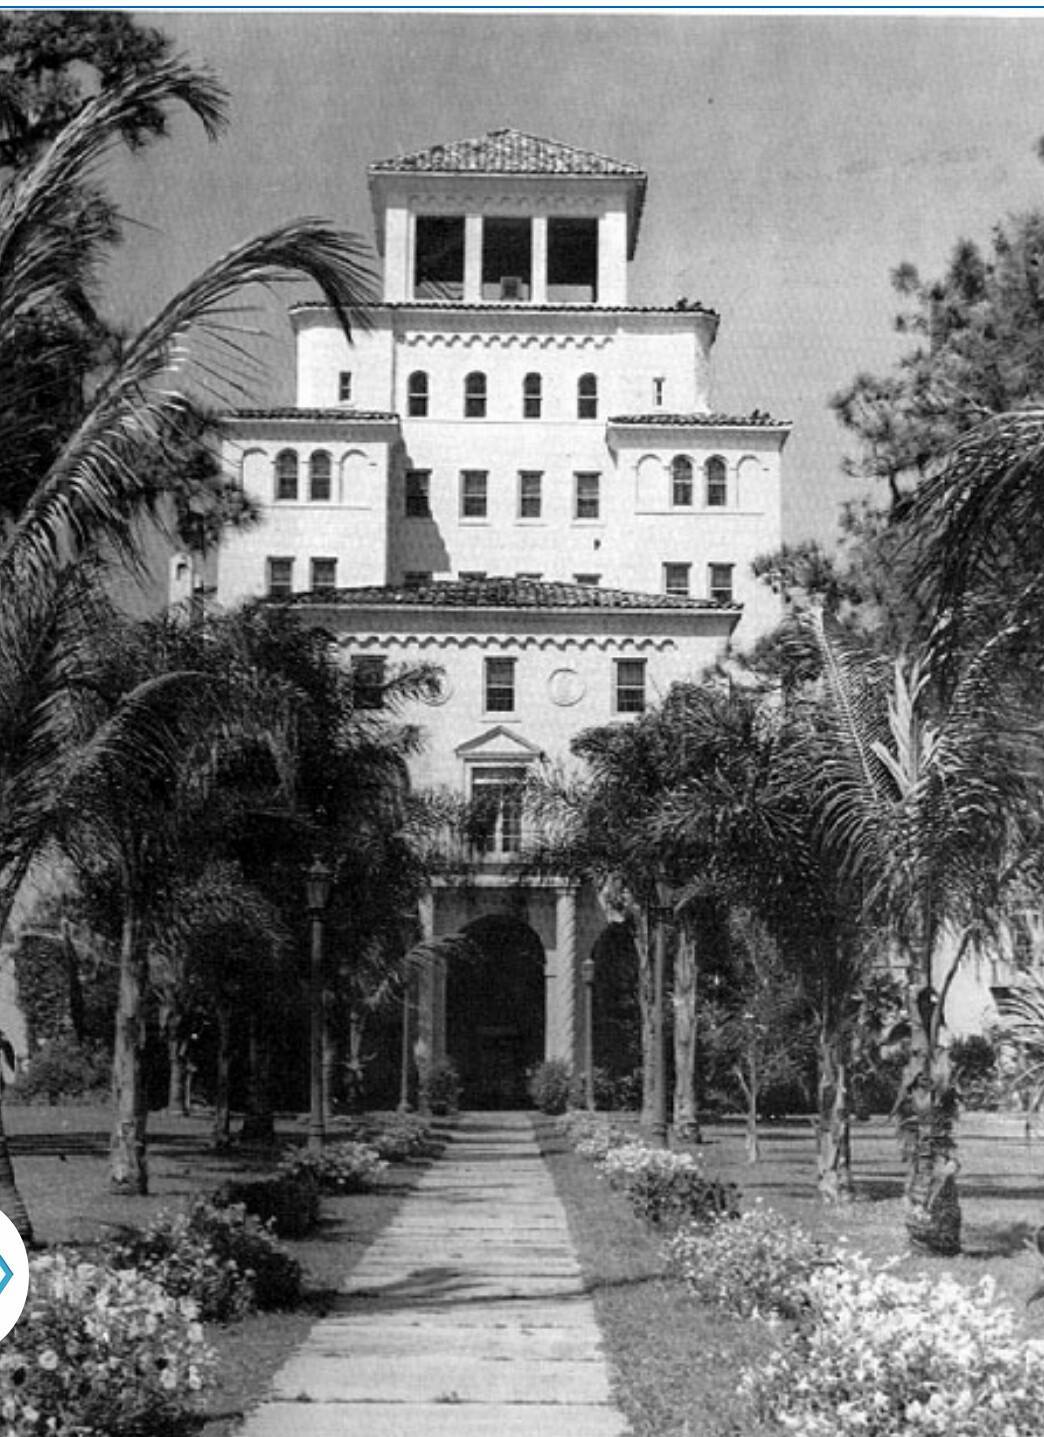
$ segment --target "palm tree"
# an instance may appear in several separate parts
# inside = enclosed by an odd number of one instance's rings
[[[317,283],[347,330],[366,322],[364,307],[375,296],[360,242],[314,219],[285,225],[237,247],[182,290],[134,337],[83,406],[83,412],[44,472],[34,475],[30,493],[0,540],[0,730],[17,740],[0,764],[0,925],[6,920],[15,891],[42,840],[60,788],[53,786],[70,739],[66,700],[71,687],[69,630],[79,621],[78,588],[82,571],[100,551],[137,563],[138,520],[178,485],[177,469],[168,465],[165,483],[157,483],[156,465],[139,463],[142,451],[176,456],[181,434],[192,426],[195,407],[185,386],[226,398],[239,389],[248,361],[243,339],[251,330],[237,297],[246,286],[280,284],[303,276]],[[222,95],[215,83],[174,62],[122,82],[87,102],[42,155],[0,190],[0,348],[12,349],[24,324],[63,314],[83,304],[84,254],[97,255],[110,236],[106,227],[84,230],[80,200],[83,183],[145,108],[155,111],[173,102],[186,103],[212,134],[222,121]],[[110,752],[126,741],[142,749],[131,720],[145,712],[153,739],[157,736],[155,711],[134,702],[119,717],[109,714],[103,742]],[[5,394],[5,424],[17,423],[18,394]],[[11,1200],[3,1188],[3,1142],[0,1138],[0,1204]],[[61,346],[69,328],[55,324],[55,346]],[[25,413],[38,413],[26,395]],[[98,742],[81,731],[80,742]]]
[[[936,698],[918,661],[867,658],[833,634],[820,610],[804,618],[821,656],[824,703],[820,709],[821,736],[809,774],[818,773],[820,814],[825,842],[836,852],[842,872],[863,890],[863,918],[879,930],[906,973],[905,1039],[909,1056],[898,1106],[907,1162],[906,1221],[912,1244],[941,1254],[959,1251],[960,1221],[953,1128],[955,1096],[949,1060],[942,1040],[948,989],[963,959],[995,932],[1006,900],[1024,875],[1027,853],[1038,841],[1025,799],[1027,770],[1022,732],[1009,729],[991,705],[990,666],[981,655],[966,665],[944,701]],[[949,968],[937,992],[933,982],[950,944]]]

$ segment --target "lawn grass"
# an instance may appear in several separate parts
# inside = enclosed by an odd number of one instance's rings
[[[902,1172],[894,1132],[884,1118],[857,1125],[853,1137],[858,1200],[843,1209],[824,1208],[815,1192],[815,1153],[809,1120],[800,1118],[765,1126],[759,1163],[746,1163],[740,1122],[708,1126],[699,1152],[710,1175],[740,1184],[746,1207],[759,1199],[832,1245],[840,1239],[877,1262],[894,1261],[898,1275],[950,1273],[969,1284],[989,1275],[996,1282],[999,1296],[1015,1307],[1026,1335],[1044,1336],[1044,1303],[1027,1307],[1027,1299],[1044,1278],[1044,1267],[1024,1249],[1027,1237],[1044,1219],[1044,1141],[1025,1142],[1021,1118],[970,1113],[958,1128],[965,1250],[956,1260],[913,1257],[906,1250],[901,1208]],[[743,1370],[762,1362],[781,1335],[759,1321],[735,1319],[690,1297],[682,1285],[662,1277],[661,1238],[634,1218],[626,1199],[601,1180],[592,1164],[573,1153],[549,1120],[537,1119],[538,1136],[566,1211],[612,1367],[615,1395],[637,1437],[755,1437],[759,1433],[737,1391]]]
[[[53,1107],[11,1104],[4,1113],[18,1184],[28,1207],[38,1242],[49,1247],[69,1243],[91,1247],[123,1227],[143,1227],[161,1210],[179,1208],[228,1181],[273,1171],[280,1147],[304,1141],[304,1121],[291,1115],[278,1121],[276,1150],[232,1149],[219,1152],[210,1147],[211,1129],[208,1118],[149,1115],[150,1193],[146,1196],[117,1195],[108,1190],[109,1110],[100,1106],[73,1105]],[[320,1227],[308,1238],[284,1241],[288,1250],[301,1262],[305,1278],[305,1301],[295,1311],[258,1313],[228,1325],[207,1324],[207,1339],[219,1358],[216,1384],[205,1396],[201,1437],[228,1437],[247,1409],[260,1401],[272,1376],[328,1306],[372,1240],[387,1225],[427,1164],[405,1163],[390,1166],[371,1192],[323,1197]],[[336,1120],[330,1130],[331,1141],[338,1139]]]

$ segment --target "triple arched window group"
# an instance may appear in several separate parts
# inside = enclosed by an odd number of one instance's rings
[[[482,371],[473,371],[465,376],[463,384],[463,414],[465,418],[486,418],[488,405],[488,376]],[[409,417],[425,417],[429,415],[430,395],[429,374],[424,371],[414,371],[407,378],[407,413]],[[523,377],[521,395],[521,414],[524,419],[538,419],[542,418],[543,394],[543,376],[538,372],[530,372]],[[594,373],[585,373],[578,378],[576,392],[576,417],[580,419],[598,419],[598,380]]]
[[[332,498],[332,458],[326,450],[316,450],[307,459],[307,498],[313,502],[329,502]],[[275,458],[275,497],[277,501],[297,501],[300,497],[300,458],[295,450],[283,450]]]
[[[697,503],[696,472],[692,459],[685,455],[678,455],[671,461],[671,506],[678,508],[692,508]],[[701,481],[702,486],[701,501],[707,508],[726,507],[728,503],[728,491],[727,470],[725,462],[720,456],[711,456],[703,463]]]

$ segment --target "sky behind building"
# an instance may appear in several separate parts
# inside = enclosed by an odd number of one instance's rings
[[[179,52],[212,66],[231,93],[231,128],[214,147],[180,116],[169,140],[116,163],[114,185],[125,212],[138,222],[107,275],[111,305],[124,323],[140,322],[178,284],[235,242],[291,216],[319,215],[373,238],[365,171],[368,162],[508,125],[602,152],[646,168],[651,181],[631,286],[632,302],[666,304],[686,295],[720,311],[714,398],[717,409],[740,413],[759,407],[796,424],[785,458],[787,537],[833,536],[839,502],[854,489],[840,469],[847,442],[828,408],[829,395],[863,369],[885,369],[899,351],[889,273],[903,259],[935,275],[960,234],[986,242],[995,220],[1041,203],[1044,171],[1033,150],[1044,129],[1044,17],[553,13],[149,12],[141,18],[170,34]],[[258,402],[292,401],[289,332],[278,323]]]

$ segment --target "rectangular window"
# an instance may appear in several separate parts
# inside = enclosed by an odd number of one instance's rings
[[[574,517],[579,520],[597,520],[600,516],[600,473],[576,473],[575,478],[575,502]]]
[[[408,470],[406,474],[405,489],[405,517],[430,518],[430,471]]]
[[[663,406],[664,400],[665,379],[662,377],[655,377],[652,382],[653,384],[653,403],[654,407],[659,408]]]
[[[532,372],[525,375],[523,385],[523,418],[528,419],[540,419],[542,410],[542,377],[540,373]]]
[[[291,596],[293,584],[293,559],[286,557],[270,557],[267,561],[267,593],[270,598],[286,598]]]
[[[587,573],[578,573],[574,574],[574,580],[576,584],[583,586],[594,587],[598,587],[601,582],[601,574],[589,572]]]
[[[352,674],[354,705],[356,709],[369,710],[378,710],[384,706],[384,692],[386,660],[381,656],[356,656],[352,662]]]
[[[432,579],[432,571],[423,571],[409,570],[404,572],[403,582],[405,587],[410,588],[416,588],[423,587],[431,583]]]
[[[639,659],[621,659],[615,661],[615,711],[619,714],[642,713],[645,709],[645,677],[646,661]]]
[[[337,559],[324,557],[311,559],[311,589],[312,593],[321,592],[328,592],[336,589],[336,577]]]
[[[597,303],[598,249],[598,220],[594,218],[571,218],[552,216],[547,221],[547,297],[550,302],[572,302]]]
[[[487,658],[484,662],[484,697],[485,711],[489,713],[513,713],[515,708],[515,660],[510,658]]]
[[[477,768],[472,776],[471,795],[474,812],[474,829],[476,846],[484,853],[517,853],[522,847],[522,791],[527,771],[521,766]]]
[[[415,250],[414,298],[426,299],[459,300],[463,298],[465,235],[464,216],[418,215],[416,219]]]
[[[519,475],[519,500],[518,515],[520,519],[540,519],[542,512],[542,471],[521,471]]]
[[[663,584],[665,595],[688,596],[690,592],[690,583],[691,565],[686,563],[664,563],[663,568]]]
[[[486,519],[488,511],[488,476],[486,471],[461,471],[461,517],[465,519]]]
[[[339,373],[338,386],[338,398],[339,402],[344,404],[352,402],[352,373],[348,371],[342,371]]]
[[[712,563],[709,567],[709,596],[712,601],[723,603],[731,603],[733,599],[733,578],[734,564]]]
[[[487,215],[483,218],[482,233],[482,296],[484,300],[524,301],[530,298],[532,257],[531,220]]]

